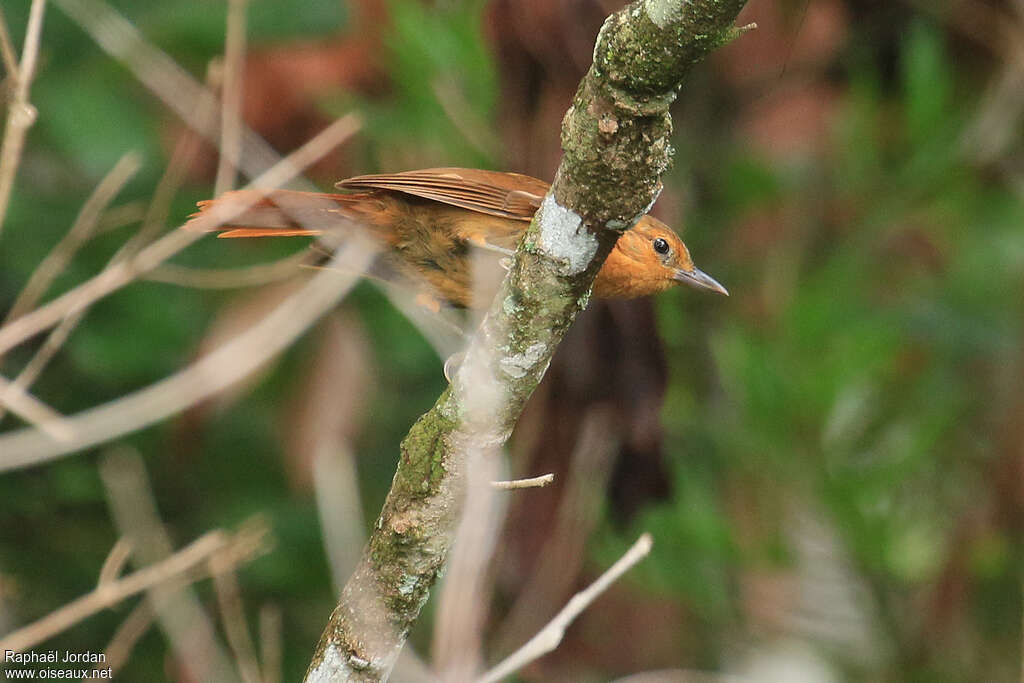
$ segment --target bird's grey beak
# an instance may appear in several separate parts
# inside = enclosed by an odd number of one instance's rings
[[[706,289],[728,296],[729,294],[726,288],[709,275],[700,270],[695,268],[692,272],[679,269],[675,270],[674,279],[695,288]]]

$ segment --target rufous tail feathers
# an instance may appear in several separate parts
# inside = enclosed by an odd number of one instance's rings
[[[251,190],[231,191],[216,199],[198,202],[199,211],[190,216],[183,228],[191,230],[220,231],[219,238],[314,236],[342,227],[351,220],[360,221],[361,208],[367,198],[365,195],[316,193],[284,190],[274,190],[260,197],[260,192]]]

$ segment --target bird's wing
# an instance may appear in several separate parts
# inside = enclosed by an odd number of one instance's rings
[[[458,168],[435,168],[387,174],[357,176],[337,183],[338,188],[356,190],[385,190],[407,194],[482,213],[512,220],[529,221],[538,208],[549,187],[548,183],[526,175]]]

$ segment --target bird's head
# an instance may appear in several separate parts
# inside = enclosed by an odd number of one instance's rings
[[[633,227],[621,235],[602,268],[595,282],[594,291],[595,296],[610,298],[630,298],[654,294],[682,284],[727,295],[727,290],[713,278],[695,267],[688,249],[676,233],[665,224],[650,216],[645,216]]]

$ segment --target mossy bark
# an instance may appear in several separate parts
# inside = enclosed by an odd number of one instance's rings
[[[508,276],[471,344],[459,372],[431,410],[417,421],[401,445],[401,455],[393,484],[359,566],[346,587],[315,652],[306,680],[312,682],[385,680],[446,559],[458,521],[465,485],[465,454],[498,449],[509,436],[527,399],[540,381],[561,338],[586,301],[595,276],[619,235],[645,214],[661,189],[660,176],[672,159],[670,107],[689,68],[737,33],[732,25],[745,0],[646,0],[635,3],[608,18],[598,38],[592,67],[582,81],[563,123],[562,142],[565,154],[548,197],[523,238]]]

